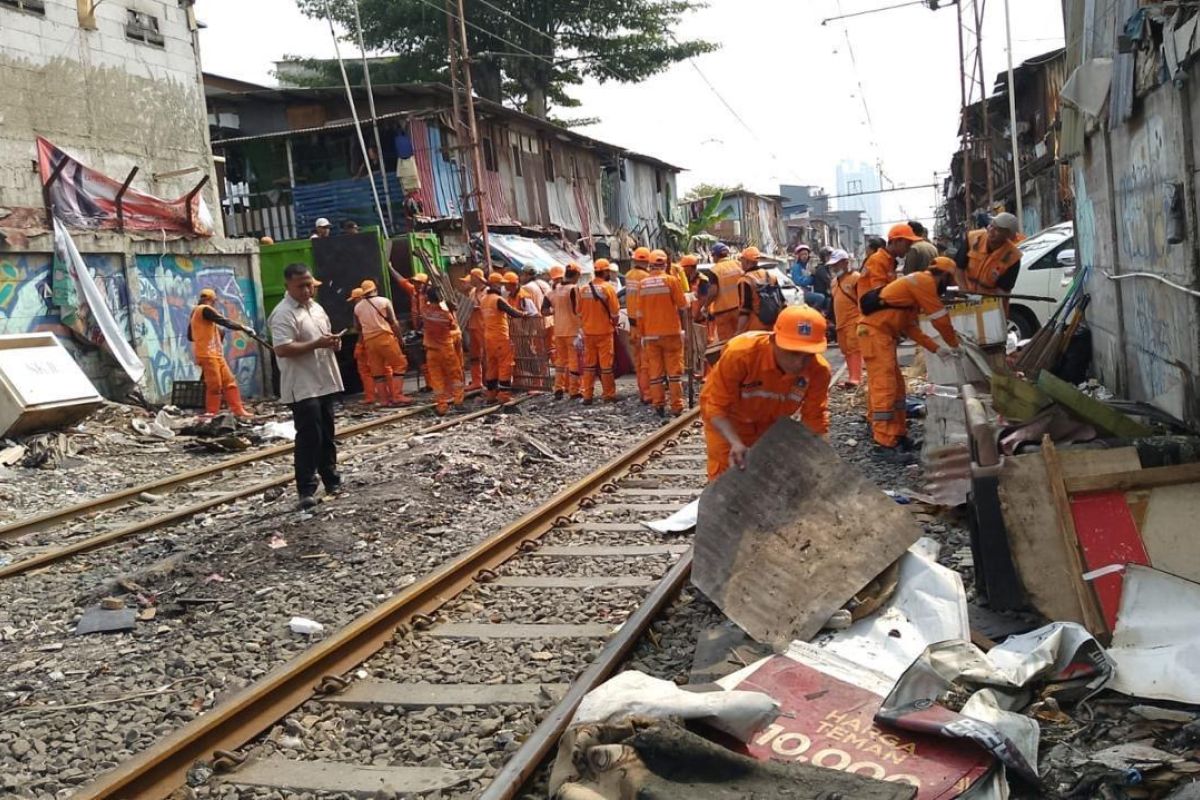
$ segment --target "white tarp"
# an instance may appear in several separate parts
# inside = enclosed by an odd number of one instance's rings
[[[133,348],[124,337],[124,333],[100,291],[64,225],[56,217],[53,222],[56,257],[65,264],[71,277],[103,335],[109,350],[133,382],[140,383],[145,373],[145,367]]]
[[[1200,585],[1148,567],[1126,564],[1117,622],[1108,654],[1117,666],[1110,688],[1130,696],[1195,704],[1200,703]]]

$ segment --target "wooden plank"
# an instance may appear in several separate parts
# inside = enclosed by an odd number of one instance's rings
[[[1074,590],[1082,610],[1084,626],[1095,635],[1106,634],[1106,626],[1094,594],[1082,577],[1084,571],[1083,562],[1061,464],[1055,447],[1049,435],[1044,435],[1042,442],[1042,455],[1046,470],[1047,479],[1056,512],[1057,525],[1067,557],[1068,573],[1066,577]]]
[[[746,470],[728,470],[701,494],[695,543],[693,582],[730,618],[760,642],[775,645],[811,639],[842,606],[898,558],[921,536],[922,530],[909,513],[885,495],[855,467],[839,458],[830,446],[794,420],[780,420],[751,449]]]
[[[1196,547],[1196,525],[1200,518],[1200,495],[1195,486],[1187,485],[1157,487],[1150,492],[1144,507],[1143,522],[1138,525],[1151,564],[1182,578],[1200,583],[1200,548]]]
[[[1066,408],[1076,417],[1093,425],[1112,436],[1131,438],[1137,438],[1151,435],[1153,430],[1099,401],[1087,396],[1069,383],[1052,374],[1049,370],[1043,369],[1038,376],[1037,386],[1054,400]]]
[[[1067,491],[1072,494],[1099,491],[1126,491],[1200,482],[1200,462],[1179,465],[1131,470],[1125,472],[1078,477],[1067,481]]]
[[[514,576],[501,577],[489,583],[488,586],[500,586],[518,588],[553,588],[576,589],[609,588],[646,588],[654,585],[658,582],[652,577],[640,576]]]
[[[431,767],[378,766],[326,761],[301,761],[274,757],[247,762],[235,772],[221,780],[226,783],[244,786],[257,786],[295,792],[336,792],[371,799],[381,792],[408,794],[445,790],[474,779],[483,773],[479,770],[453,770]]]
[[[453,684],[403,683],[372,679],[354,681],[345,691],[321,698],[323,702],[358,707],[388,705],[411,709],[420,709],[429,707],[480,706],[520,704],[536,704],[546,701],[558,701],[568,688],[568,684]]]
[[[570,558],[575,557],[637,557],[681,554],[688,550],[689,545],[621,545],[617,546],[597,545],[578,545],[576,546],[544,546],[528,552],[532,556]]]
[[[530,640],[553,638],[607,638],[615,629],[610,625],[592,624],[480,623],[446,623],[430,630],[429,634],[439,638],[496,639],[526,639]]]
[[[1071,510],[1076,533],[1087,569],[1092,571],[1116,564],[1131,564],[1149,565],[1150,561],[1132,514],[1121,491],[1101,493],[1091,493],[1071,498]],[[1100,576],[1090,581],[1109,630],[1115,629],[1124,578],[1119,572]]]
[[[1009,547],[1023,587],[1030,603],[1050,620],[1083,622],[1083,613],[1068,577],[1069,569],[1063,541],[1058,532],[1054,502],[1049,488],[1044,459],[1038,452],[1003,459],[998,489]],[[1061,466],[1067,480],[1082,476],[1126,471],[1140,466],[1136,448],[1127,447],[1114,449],[1069,449],[1058,452]]]

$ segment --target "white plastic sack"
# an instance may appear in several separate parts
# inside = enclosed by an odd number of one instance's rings
[[[699,499],[689,503],[665,519],[641,523],[649,529],[659,533],[680,533],[696,527]]]

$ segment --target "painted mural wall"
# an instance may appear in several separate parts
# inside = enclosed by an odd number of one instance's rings
[[[195,365],[187,335],[189,319],[201,290],[209,287],[217,293],[217,310],[230,319],[261,331],[264,326],[251,281],[242,260],[220,263],[219,257],[189,257],[172,254],[135,256],[138,285],[139,345],[148,366],[146,394],[168,399],[175,380],[199,380],[199,368]],[[244,396],[255,397],[262,394],[261,355],[257,343],[242,332],[227,331],[224,340],[226,358]]]

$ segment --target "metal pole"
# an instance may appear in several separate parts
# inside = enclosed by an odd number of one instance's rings
[[[986,181],[988,208],[990,213],[994,204],[993,153],[993,143],[990,125],[990,108],[987,98],[982,51],[982,33],[983,11],[978,0],[973,0],[974,15],[976,22],[976,56],[978,80],[983,111],[984,150],[986,166]]]
[[[1013,164],[1015,204],[1018,224],[1022,224],[1023,217],[1022,184],[1020,166],[1020,157],[1018,145],[1017,117],[1015,99],[1015,87],[1012,56],[1011,16],[1009,0],[1005,0],[1005,12],[1007,47],[1007,71],[1009,102],[1010,128]]]
[[[357,35],[363,65],[365,86],[367,93],[370,114],[372,118],[377,157],[379,163],[381,175],[389,225],[394,229],[395,225],[388,181],[388,172],[384,157],[379,128],[378,117],[375,104],[368,61],[366,54],[358,1],[354,0],[353,5]]]
[[[447,26],[449,69],[449,81],[452,94],[454,131],[458,145],[457,152],[460,195],[460,214],[462,221],[464,234],[469,242],[470,234],[466,216],[466,212],[471,194],[469,184],[468,171],[463,163],[465,152],[462,147],[469,137],[464,120],[463,102],[459,77],[460,61],[458,51],[457,30],[454,24],[453,4],[454,0],[447,0]]]
[[[471,76],[471,63],[466,30],[464,4],[463,0],[457,0],[461,60],[466,107],[471,140],[469,144],[471,152],[476,201],[483,249],[485,270],[490,272],[492,265],[491,260],[489,236],[486,215],[486,208],[480,148]]]
[[[963,170],[964,192],[964,233],[970,229],[972,205],[971,190],[971,170],[969,137],[970,139],[969,121],[967,113],[967,102],[965,57],[965,49],[962,22],[962,6],[960,2],[956,4],[960,71],[960,90],[962,110],[961,114],[963,130]]]

